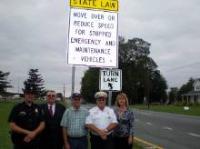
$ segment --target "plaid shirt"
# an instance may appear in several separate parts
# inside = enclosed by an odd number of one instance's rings
[[[77,110],[72,107],[70,107],[70,108],[66,110],[62,118],[61,125],[63,127],[67,128],[68,135],[71,137],[79,137],[86,136],[88,132],[87,131],[87,130],[85,126],[85,122],[86,118],[88,115],[88,110],[84,108],[81,107]]]

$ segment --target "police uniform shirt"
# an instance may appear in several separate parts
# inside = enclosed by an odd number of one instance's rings
[[[24,102],[22,103],[20,103],[13,108],[11,112],[8,120],[9,122],[13,122],[18,126],[24,129],[29,130],[31,131],[35,129],[39,126],[40,122],[44,121],[44,118],[41,110],[39,106],[35,104],[31,103],[33,104],[30,106],[29,106]],[[13,143],[18,143],[23,142],[23,140],[25,136],[24,134],[20,134],[18,133],[12,132],[12,137]]]
[[[110,107],[105,107],[103,110],[99,109],[100,108],[96,106],[89,110],[89,115],[86,119],[86,124],[92,124],[96,126],[97,128],[101,129],[105,129],[112,123],[117,123],[116,115],[115,114],[113,110],[114,109],[108,108]]]

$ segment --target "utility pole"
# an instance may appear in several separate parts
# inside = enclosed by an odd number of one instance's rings
[[[74,93],[75,83],[75,66],[73,64],[72,69],[72,82],[71,93],[71,97],[73,93]]]
[[[63,90],[64,102],[65,100],[65,84],[64,82]]]
[[[19,96],[19,78],[17,81],[17,90]]]

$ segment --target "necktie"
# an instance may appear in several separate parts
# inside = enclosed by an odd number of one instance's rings
[[[49,106],[49,110],[50,116],[54,117],[53,116],[53,114],[52,105]]]

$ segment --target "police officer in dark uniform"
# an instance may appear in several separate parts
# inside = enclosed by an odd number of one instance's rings
[[[34,98],[34,94],[33,90],[25,90],[24,93],[24,102],[17,104],[12,110],[9,117],[9,120],[11,132],[11,138],[14,145],[14,149],[39,149],[39,136],[40,132],[44,129],[45,125],[45,124],[42,112],[39,106],[33,103]]]

